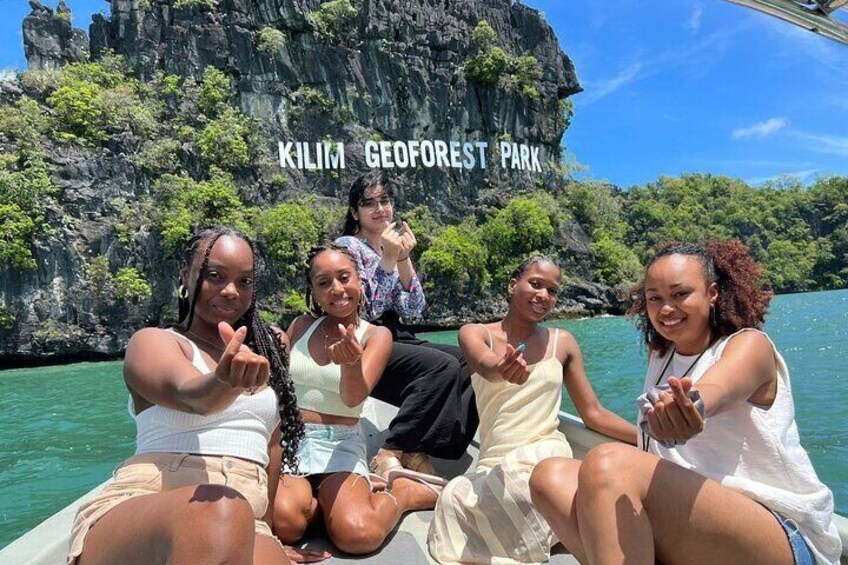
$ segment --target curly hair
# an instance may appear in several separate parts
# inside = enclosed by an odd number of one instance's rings
[[[749,327],[762,328],[772,293],[764,289],[765,281],[762,268],[752,257],[747,246],[737,240],[708,240],[702,243],[672,242],[665,243],[648,262],[645,269],[646,273],[658,259],[672,255],[682,255],[696,257],[702,266],[707,284],[716,283],[718,288],[718,296],[711,319],[714,335],[718,337],[730,335],[743,328]],[[644,280],[629,291],[634,300],[626,315],[636,318],[637,327],[642,333],[649,350],[664,354],[671,343],[659,334],[651,323],[647,313]]]
[[[357,262],[349,249],[343,246],[332,243],[313,247],[308,251],[305,268],[306,267],[307,288],[305,297],[310,314],[316,319],[324,314],[320,306],[314,301],[312,287],[311,276],[311,272],[315,259],[322,253],[328,251],[336,251],[345,255],[353,264],[358,276],[361,278]],[[365,298],[364,290],[362,290],[360,295],[359,310],[360,317],[362,317],[365,304],[364,302]]]
[[[279,407],[282,455],[282,468],[296,470],[298,465],[297,451],[304,434],[304,425],[297,407],[295,389],[288,372],[289,356],[285,346],[271,327],[262,322],[256,311],[256,293],[254,292],[250,306],[243,316],[233,325],[237,329],[245,325],[248,329],[244,342],[249,348],[269,361],[270,371],[269,384],[276,394]],[[179,310],[177,328],[187,332],[192,322],[196,303],[200,293],[201,283],[206,273],[212,248],[220,237],[226,236],[241,239],[251,247],[254,261],[253,272],[253,280],[255,286],[257,265],[259,255],[254,242],[239,230],[224,226],[203,227],[191,236],[184,254],[185,265],[191,266],[202,251],[202,259],[192,297],[180,295],[178,302]],[[186,281],[180,280],[180,284],[184,285]]]

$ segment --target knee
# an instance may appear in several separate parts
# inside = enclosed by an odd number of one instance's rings
[[[251,505],[242,495],[232,488],[221,485],[201,485],[195,489],[194,495],[182,512],[177,526],[188,524],[197,525],[197,531],[203,532],[204,542],[197,547],[209,556],[215,556],[215,561],[220,557],[241,555],[245,548],[245,540],[254,538],[254,517]]]
[[[614,443],[604,443],[590,450],[583,461],[579,472],[578,479],[580,491],[586,493],[598,492],[613,489],[621,490],[625,487],[628,475],[628,466],[634,454],[632,447]]]
[[[292,543],[300,539],[305,534],[311,517],[315,511],[315,501],[311,498],[291,496],[282,496],[279,491],[274,503],[272,522],[273,533],[285,543]]]
[[[569,480],[567,463],[564,459],[557,457],[542,460],[534,469],[529,481],[529,485],[532,502],[538,506],[545,506],[550,504],[557,495],[572,487],[573,479]]]
[[[347,516],[328,525],[328,533],[331,540],[338,548],[347,553],[357,555],[373,553],[380,547],[387,534],[374,524],[372,520],[368,520],[361,516]]]

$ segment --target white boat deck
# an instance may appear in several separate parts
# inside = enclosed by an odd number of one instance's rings
[[[322,563],[334,564],[361,563],[381,565],[385,564],[424,565],[437,563],[429,557],[426,547],[426,535],[432,511],[408,513],[397,529],[378,552],[363,556],[348,556],[338,551],[325,539],[314,537],[305,541],[301,547],[330,550],[334,557]],[[0,565],[63,565],[66,553],[71,526],[78,506],[84,499],[98,491],[98,487],[52,516],[32,530],[0,551]],[[383,442],[386,427],[397,409],[378,401],[369,400],[365,407],[364,418],[361,423],[369,445],[369,455],[373,455]],[[576,458],[582,458],[589,449],[610,439],[585,429],[579,419],[564,413],[560,413],[561,429],[568,437]],[[445,476],[452,477],[461,474],[471,466],[477,454],[476,446],[472,446],[460,461],[435,460],[434,464]],[[848,519],[837,515],[837,525],[844,544],[841,565],[848,565]],[[578,563],[576,559],[559,547],[555,551],[549,563],[559,565]]]

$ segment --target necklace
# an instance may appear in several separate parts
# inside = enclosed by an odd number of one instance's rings
[[[216,344],[194,332],[190,330],[186,330],[185,333],[192,336],[197,340],[211,347],[217,351],[222,351],[226,349],[219,344]]]
[[[655,387],[661,383],[676,353],[676,349],[674,347],[671,353],[665,363],[655,383]],[[711,342],[706,349],[699,354],[682,375],[679,376],[680,379],[685,378],[694,368],[712,344]],[[646,431],[642,431],[643,447],[643,452],[648,452],[650,437]]]
[[[197,340],[211,347],[217,351],[223,352],[225,348],[222,347],[206,339],[194,332],[190,330],[186,330],[186,335],[191,335]],[[246,389],[249,395],[253,395],[257,392],[257,387],[253,386]]]

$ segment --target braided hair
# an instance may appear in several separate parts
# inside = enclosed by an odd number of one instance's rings
[[[545,255],[533,255],[523,260],[511,274],[510,279],[518,280],[530,266],[539,263],[549,263],[559,268],[555,260]]]
[[[297,407],[295,389],[288,372],[289,356],[285,346],[271,327],[262,322],[256,311],[256,295],[254,291],[250,306],[234,325],[235,330],[246,325],[247,332],[244,342],[251,350],[267,359],[270,367],[269,384],[276,394],[279,408],[283,468],[292,471],[297,471],[298,461],[296,455],[301,440],[304,436],[304,426]],[[183,332],[188,330],[193,320],[195,308],[203,281],[208,268],[209,258],[212,249],[219,238],[226,236],[244,240],[251,248],[254,260],[253,279],[255,286],[257,265],[259,255],[254,242],[239,230],[224,226],[212,226],[199,229],[190,239],[184,254],[185,265],[191,267],[202,248],[202,259],[192,296],[180,294],[178,301],[178,322],[175,326]],[[181,287],[186,282],[181,280]]]
[[[711,318],[711,324],[715,337],[730,335],[745,327],[762,328],[772,293],[764,289],[765,281],[762,267],[751,257],[748,247],[738,240],[723,241],[717,240],[708,240],[702,243],[672,242],[664,244],[648,262],[645,272],[660,258],[672,255],[694,256],[700,263],[708,286],[715,282],[718,288],[718,296]],[[636,318],[636,324],[650,350],[664,354],[671,343],[659,334],[651,323],[647,313],[647,301],[645,295],[644,280],[629,291],[634,300],[626,315]]]

